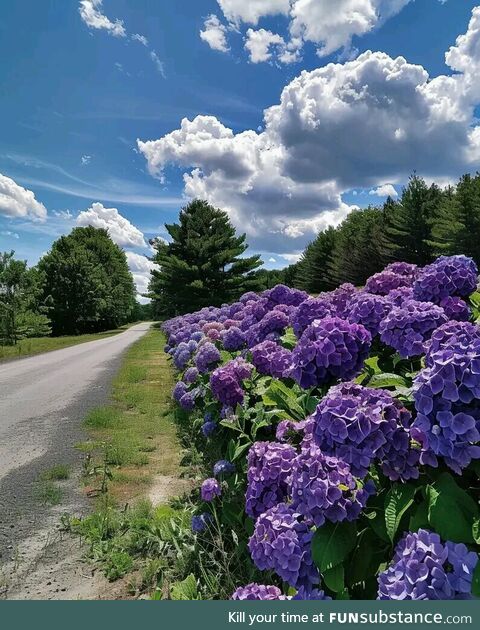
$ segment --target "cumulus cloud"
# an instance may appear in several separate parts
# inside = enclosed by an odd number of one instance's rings
[[[200,31],[200,38],[204,41],[214,50],[222,52],[227,52],[229,48],[226,35],[227,33],[227,29],[224,24],[222,24],[217,16],[212,14],[207,17],[204,22],[204,29]]]
[[[334,0],[270,0],[217,0],[219,6],[233,30],[241,31],[242,24],[256,25],[264,18],[282,14],[288,18],[288,42],[279,34],[268,31],[271,41],[276,47],[273,52],[280,63],[291,63],[300,59],[302,47],[306,41],[315,45],[320,56],[328,55],[340,49],[350,50],[353,37],[365,35],[402,10],[411,0]],[[265,41],[265,29],[256,30],[248,29],[246,41],[246,48],[252,59],[251,46],[256,43],[260,47],[260,40]],[[270,60],[273,53],[258,56],[256,63]],[[223,30],[223,47],[217,50],[228,50],[225,32]],[[209,16],[220,24],[217,16]]]
[[[149,43],[147,37],[146,37],[143,35],[136,33],[131,36],[131,38],[132,40],[137,41],[146,47],[148,47]]]
[[[392,184],[385,184],[369,191],[369,195],[381,197],[386,197],[390,196],[390,197],[394,198],[398,197],[398,193]]]
[[[84,22],[89,28],[106,31],[110,34],[116,37],[126,37],[127,34],[122,20],[116,19],[115,21],[111,21],[107,16],[102,13],[102,8],[103,0],[80,0],[79,12],[81,17]]]
[[[117,245],[127,247],[145,247],[144,236],[141,231],[120,214],[116,208],[105,208],[102,203],[96,202],[87,210],[80,212],[76,220],[76,225],[82,227],[91,226],[108,230],[110,236]]]
[[[36,200],[33,192],[20,186],[12,179],[0,173],[0,215],[17,218],[27,218],[36,221],[44,222],[47,217],[47,211],[44,205]]]
[[[427,178],[447,179],[477,167],[480,156],[480,127],[476,124],[475,107],[480,101],[480,85],[477,78],[480,64],[480,8],[475,8],[466,34],[459,37],[445,57],[455,74],[431,78],[423,67],[410,63],[402,57],[392,58],[384,53],[367,51],[354,60],[332,64],[310,71],[304,71],[283,89],[279,104],[265,110],[263,128],[235,133],[215,117],[205,116],[182,120],[180,128],[156,140],[138,141],[138,149],[146,158],[150,172],[161,179],[166,165],[174,165],[184,170],[185,195],[199,197],[226,209],[237,226],[248,233],[250,241],[264,251],[283,253],[287,239],[291,251],[299,251],[318,229],[340,222],[352,208],[342,202],[342,194],[354,188],[376,189],[402,182],[415,170]]]
[[[150,279],[150,272],[156,265],[147,257],[127,250],[126,255],[129,268],[133,276],[138,295],[142,295],[148,292],[148,287]]]
[[[285,48],[285,41],[281,36],[270,31],[263,29],[256,30],[248,29],[246,37],[245,48],[248,50],[251,63],[258,63],[268,61],[272,58],[273,48],[278,47],[283,51]]]

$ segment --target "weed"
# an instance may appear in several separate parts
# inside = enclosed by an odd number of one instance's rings
[[[42,473],[40,477],[42,481],[58,481],[65,480],[69,479],[70,475],[70,469],[68,465],[61,464],[57,464]]]
[[[35,489],[35,493],[36,499],[44,505],[49,505],[54,506],[60,504],[62,499],[63,493],[61,489],[55,484],[50,480],[42,480],[37,483]]]
[[[89,427],[99,429],[112,427],[119,421],[119,413],[115,408],[106,406],[97,408],[90,411],[85,420],[85,425]]]

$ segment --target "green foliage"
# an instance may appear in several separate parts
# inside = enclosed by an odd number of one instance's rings
[[[152,271],[150,291],[156,314],[167,315],[175,315],[197,310],[208,305],[218,306],[224,302],[233,301],[246,291],[258,289],[262,284],[254,270],[261,265],[260,256],[242,257],[246,250],[245,235],[237,237],[226,213],[209,205],[206,201],[195,200],[181,210],[178,224],[165,225],[172,241],[168,244],[159,240],[153,242],[156,252],[153,260],[161,267]]]
[[[357,536],[356,524],[348,522],[336,523],[327,522],[316,531],[312,540],[312,546],[311,548],[313,560],[321,573],[328,571],[342,564],[349,554],[355,548]]]
[[[327,291],[335,288],[336,282],[331,278],[330,269],[332,265],[332,256],[337,239],[338,231],[331,227],[320,233],[316,239],[308,245],[295,269],[295,286],[313,294],[317,294],[323,291]]]
[[[416,488],[410,484],[395,484],[389,491],[386,496],[385,503],[385,520],[386,530],[390,540],[393,543],[402,518],[405,513],[412,504],[415,496]]]
[[[75,227],[69,235],[61,237],[53,243],[51,250],[41,259],[38,266],[45,279],[44,296],[51,304],[50,314],[54,335],[78,334],[116,328],[131,320],[135,307],[135,290],[133,278],[128,268],[126,256],[122,249],[113,243],[106,230],[90,227]]]
[[[48,309],[45,303],[40,300],[43,278],[36,268],[28,269],[25,261],[15,260],[13,251],[0,253],[0,345],[12,345],[25,338],[47,336],[50,332],[50,323],[46,314]]]

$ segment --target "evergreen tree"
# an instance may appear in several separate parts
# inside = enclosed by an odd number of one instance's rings
[[[335,246],[337,235],[336,228],[330,227],[318,235],[306,248],[297,266],[295,278],[295,285],[308,292],[314,294],[330,290],[336,286],[335,282],[331,277],[330,270],[332,263],[332,254]]]
[[[331,258],[329,274],[332,283],[336,286],[345,282],[349,282],[357,286],[363,285],[367,278],[382,269],[384,265],[379,245],[385,219],[383,210],[377,208],[369,207],[362,210],[355,210],[351,212],[337,229],[334,242],[334,247]]]
[[[463,176],[455,189],[449,188],[445,192],[436,217],[432,222],[432,240],[431,245],[437,254],[444,254],[448,255],[461,253],[471,257],[480,265],[480,175],[478,174],[474,177],[467,175]]]
[[[167,244],[158,240],[152,242],[157,252],[153,259],[161,268],[153,270],[150,285],[150,296],[154,302],[155,313],[163,315],[181,314],[197,310],[205,306],[212,305],[217,306],[236,299],[245,291],[258,289],[262,285],[255,270],[262,264],[259,256],[242,257],[247,248],[245,243],[246,235],[236,236],[235,230],[226,213],[209,205],[206,201],[195,200],[181,210],[178,223],[165,226],[172,240]]]
[[[400,201],[394,204],[390,203],[387,212],[387,223],[385,229],[385,237],[383,245],[383,253],[388,260],[400,260],[417,264],[422,266],[431,262],[435,256],[431,243],[432,237],[432,226],[443,196],[441,189],[436,185],[427,186],[424,180],[414,174],[410,179],[409,184],[403,191]]]
[[[60,237],[52,246],[51,250],[39,261],[39,268],[45,279],[44,296],[51,300],[52,307],[50,313],[54,335],[79,334],[86,332],[106,330],[117,327],[129,321],[135,306],[135,286],[123,250],[113,243],[106,230],[90,227],[75,227],[69,235]]]

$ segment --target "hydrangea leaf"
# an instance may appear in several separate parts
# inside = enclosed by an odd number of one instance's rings
[[[457,484],[449,473],[444,473],[431,485],[427,486],[428,512],[428,517],[431,527],[444,539],[459,543],[474,543],[472,530],[474,522],[479,515],[479,508],[473,499],[461,488]]]
[[[395,484],[387,494],[385,500],[385,520],[386,530],[390,540],[393,543],[397,531],[403,516],[408,509],[413,503],[416,488],[410,484]]]
[[[344,567],[340,564],[333,567],[327,571],[323,572],[323,580],[326,586],[332,591],[336,593],[343,592],[345,587],[345,582]]]
[[[311,549],[314,562],[322,574],[327,571],[341,564],[353,549],[355,548],[357,535],[356,527],[353,523],[345,522],[335,524],[328,522],[318,529],[313,536]]]
[[[388,373],[373,375],[368,384],[369,387],[374,388],[378,388],[383,389],[391,387],[407,387],[408,385],[407,380],[398,374]]]

